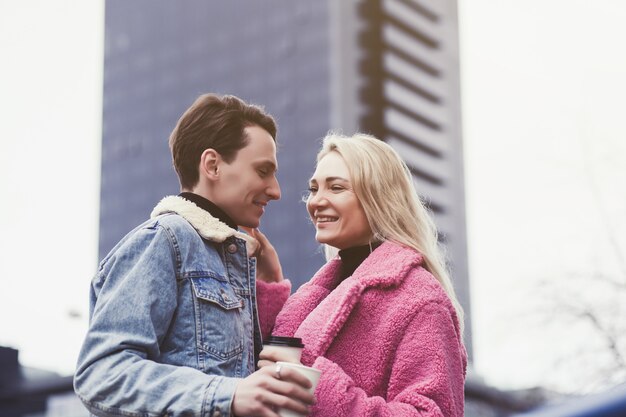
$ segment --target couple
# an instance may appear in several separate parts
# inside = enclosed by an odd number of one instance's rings
[[[316,240],[326,245],[328,261],[307,284],[290,296],[290,283],[283,278],[276,251],[257,227],[269,201],[281,198],[276,173],[276,123],[263,109],[231,96],[208,94],[199,97],[180,119],[170,137],[170,146],[182,193],[165,198],[154,208],[150,219],[126,235],[101,262],[91,285],[89,328],[81,351],[74,380],[76,393],[94,416],[275,416],[278,407],[316,416],[463,416],[466,354],[462,341],[462,314],[439,251],[435,228],[413,188],[411,176],[396,152],[383,142],[366,135],[347,137],[332,135],[325,137],[310,184],[306,207],[316,229]],[[277,369],[274,363],[283,359],[263,350],[262,340],[272,335],[301,337],[305,345],[301,363],[323,371],[314,396],[308,392],[309,380],[289,368]]]

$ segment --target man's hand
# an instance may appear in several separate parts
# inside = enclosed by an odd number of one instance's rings
[[[241,227],[249,235],[254,238],[259,242],[260,246],[255,255],[257,259],[257,279],[267,282],[279,282],[283,280],[282,269],[277,252],[264,234],[257,229]]]
[[[278,375],[275,367],[264,367],[242,380],[237,386],[232,405],[232,411],[235,416],[266,417],[279,417],[275,410],[279,408],[285,408],[304,415],[310,414],[310,406],[314,401],[314,396],[307,391],[312,385],[308,379],[293,369],[283,368]]]

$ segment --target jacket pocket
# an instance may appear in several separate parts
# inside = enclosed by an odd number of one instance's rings
[[[228,282],[220,277],[214,276],[190,277],[194,295],[196,322],[196,328],[198,348],[212,357],[205,366],[221,368],[226,365],[224,362],[230,361],[241,356],[243,349],[243,321],[242,313],[243,301],[234,291]]]

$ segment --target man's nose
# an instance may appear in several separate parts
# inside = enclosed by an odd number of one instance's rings
[[[281,193],[280,186],[277,179],[273,178],[272,182],[268,187],[266,190],[266,193],[270,199],[276,200],[280,199],[281,195]]]

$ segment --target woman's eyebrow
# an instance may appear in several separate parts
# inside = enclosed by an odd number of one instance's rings
[[[347,182],[349,182],[349,180],[345,178],[337,176],[333,176],[335,177],[328,177],[326,178],[326,182],[336,181],[337,180]]]
[[[337,176],[331,176],[333,177],[328,177],[324,179],[324,182],[341,181],[345,182],[349,182],[349,180],[345,178]],[[309,183],[317,183],[317,179],[313,178],[312,177],[309,181]]]

